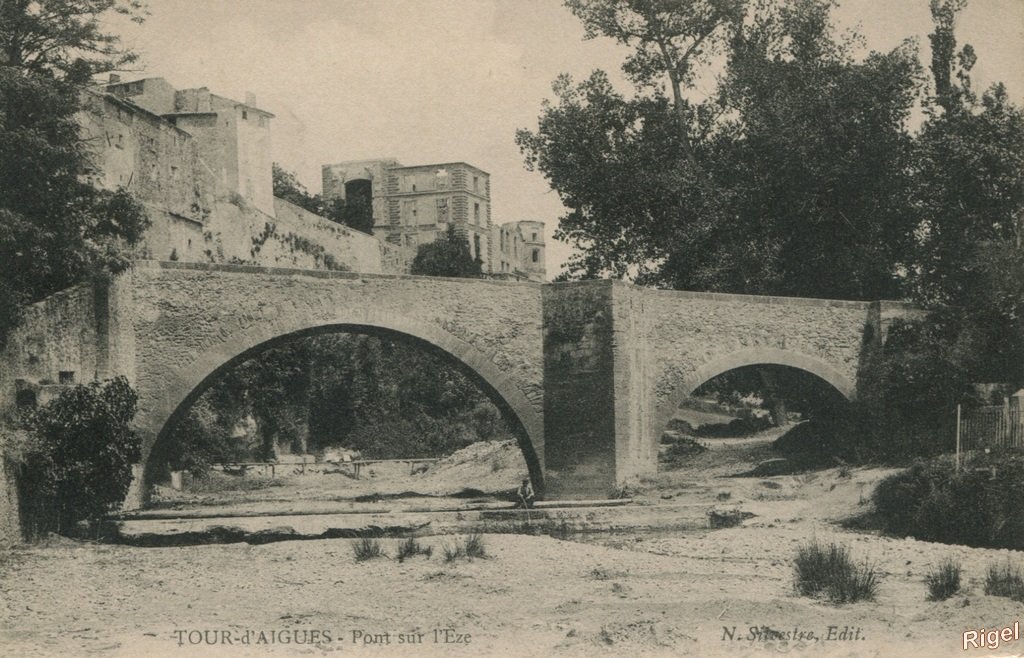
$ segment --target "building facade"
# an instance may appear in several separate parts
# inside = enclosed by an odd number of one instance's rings
[[[546,277],[544,230],[545,226],[543,222],[531,220],[507,222],[494,227],[492,240],[495,252],[492,272],[493,276],[518,280],[545,281]]]
[[[490,176],[487,172],[463,162],[405,166],[393,159],[350,161],[322,166],[322,192],[326,199],[340,198],[352,203],[361,203],[372,209],[374,235],[385,241],[414,250],[420,245],[432,242],[445,233],[450,223],[467,240],[471,255],[481,261],[484,272],[493,276],[541,281],[545,278],[543,224],[535,221],[512,222],[498,226],[492,222]]]
[[[255,98],[250,95],[244,103],[211,93],[207,87],[177,90],[161,77],[128,82],[115,81],[105,86],[106,93],[126,101],[161,118],[195,138],[201,159],[212,171],[219,196],[228,201],[235,195],[243,198],[264,213],[274,216],[270,122],[274,115],[255,106]]]

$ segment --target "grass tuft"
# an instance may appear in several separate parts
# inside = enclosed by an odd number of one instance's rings
[[[846,547],[832,543],[827,548],[813,541],[809,544],[799,547],[794,561],[795,573],[795,588],[800,595],[814,597],[822,596],[829,601],[837,604],[854,602],[862,600],[874,600],[877,593],[878,583],[878,576],[874,569],[866,563],[859,567],[855,565]]]
[[[414,537],[410,537],[399,544],[397,555],[397,560],[401,563],[407,558],[414,557],[417,555],[423,555],[428,558],[432,556],[432,547],[421,545]]]
[[[927,573],[925,579],[929,589],[929,600],[938,601],[947,599],[961,590],[961,565],[951,559],[946,559],[936,569]]]
[[[466,558],[471,560],[475,558],[485,558],[489,557],[486,552],[482,535],[478,533],[473,533],[460,542],[457,542],[453,545],[444,544],[443,549],[444,558],[446,562],[451,562],[460,558]]]
[[[382,548],[380,542],[376,539],[364,537],[356,542],[353,547],[355,558],[357,562],[378,558],[387,557]]]
[[[1008,562],[1000,566],[992,565],[988,567],[984,589],[986,594],[996,596],[1006,597],[1019,602],[1024,602],[1024,580],[1020,568]]]

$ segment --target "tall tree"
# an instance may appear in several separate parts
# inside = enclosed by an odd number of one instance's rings
[[[96,190],[87,182],[94,170],[89,151],[81,140],[75,114],[78,109],[78,89],[69,82],[25,74],[11,67],[0,66],[0,345],[17,320],[19,308],[75,283],[95,271],[117,272],[127,267],[132,247],[140,241],[149,222],[143,207],[125,191],[109,192]]]
[[[115,70],[135,60],[136,55],[122,45],[119,38],[102,30],[101,17],[110,12],[122,13],[141,21],[146,10],[138,0],[3,0],[0,4],[0,345],[17,321],[20,307],[76,282],[94,271],[117,271],[126,268],[131,249],[140,239],[149,222],[143,207],[125,192],[99,192],[86,182],[95,171],[89,152],[82,143],[76,118],[80,88],[94,73]]]
[[[727,39],[731,31],[742,21],[747,0],[696,0],[689,2],[674,0],[566,0],[566,6],[582,21],[587,39],[599,36],[611,37],[620,43],[635,48],[623,63],[623,70],[636,85],[646,88],[657,88],[660,78],[667,77],[678,124],[681,147],[695,173],[702,173],[692,145],[691,126],[697,108],[685,99],[685,93],[695,82],[701,66],[705,65]]]
[[[636,49],[624,67],[637,86],[633,98],[624,97],[600,71],[578,85],[564,75],[553,85],[558,102],[544,104],[536,131],[520,130],[516,136],[528,168],[541,170],[568,209],[556,235],[578,246],[582,254],[570,263],[576,276],[625,276],[644,283],[691,289],[865,299],[892,296],[898,290],[898,261],[912,235],[907,176],[910,141],[906,124],[919,82],[919,64],[908,45],[858,62],[850,55],[856,42],[836,39],[829,20],[831,1],[801,0],[792,3],[756,2],[745,18],[740,3],[684,3],[662,0],[627,3],[595,0],[586,5],[600,16],[622,17],[623,5],[647,11],[645,25],[695,25],[675,53],[699,52],[711,40],[726,52],[727,67],[713,94],[701,102],[681,100],[676,90],[692,84],[697,58],[680,67],[678,59],[657,56],[660,33],[624,27]],[[654,83],[658,70],[669,83],[671,96]],[[608,27],[601,32],[625,40]]]

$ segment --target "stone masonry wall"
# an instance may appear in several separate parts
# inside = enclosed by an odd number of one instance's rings
[[[542,405],[540,285],[461,279],[357,274],[195,264],[139,262],[130,275],[131,283],[116,305],[130,307],[134,337],[135,380],[140,399],[138,424],[148,451],[173,412],[207,376],[241,353],[282,336],[334,324],[360,325],[414,336],[457,357],[497,390],[534,439],[538,459],[543,459],[543,429],[539,421]]]
[[[616,482],[616,355],[612,313],[612,285],[608,280],[547,285],[543,287],[544,378],[544,416],[546,443],[545,480],[549,496],[564,497],[605,498],[614,490]]]
[[[95,322],[97,301],[92,284],[82,284],[52,296],[46,300],[24,309],[21,323],[8,338],[0,356],[0,545],[20,541],[20,536],[14,463],[8,461],[7,448],[12,428],[3,424],[14,417],[18,390],[25,389],[32,392],[40,405],[58,394],[63,387],[59,384],[61,372],[72,373],[76,383],[93,380],[100,358],[97,347],[97,333],[103,329]]]
[[[24,309],[21,323],[8,338],[6,346],[0,354],[0,414],[12,410],[15,402],[15,380],[41,385],[58,384],[60,372],[73,372],[76,383],[92,381],[97,371],[97,350],[94,291],[92,284],[82,284],[56,294],[45,300]]]
[[[653,411],[652,433],[659,434],[672,411],[693,389],[721,372],[740,366],[759,363],[788,365],[806,370],[822,378],[848,397],[853,397],[866,326],[870,320],[870,303],[811,299],[751,296],[636,289],[642,298],[644,323],[643,336],[647,344],[648,361],[645,374],[650,390],[650,407]]]

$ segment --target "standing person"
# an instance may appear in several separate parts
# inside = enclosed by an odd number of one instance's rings
[[[535,494],[529,478],[524,478],[520,486],[517,491],[517,500],[514,508],[523,507],[528,509],[534,507]]]

